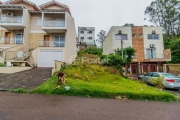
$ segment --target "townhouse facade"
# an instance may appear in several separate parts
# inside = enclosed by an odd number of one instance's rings
[[[54,60],[63,61],[61,62],[71,63],[71,56],[77,56],[76,36],[75,23],[70,11],[69,7],[54,0],[47,3],[43,4],[38,7],[33,3],[27,0],[11,0],[0,4],[1,15],[0,32],[0,63],[10,63],[15,66],[37,65],[39,67],[54,67]]]
[[[107,55],[112,53],[115,54],[117,49],[121,49],[121,45],[124,48],[131,47],[135,49],[136,51],[135,56],[133,56],[133,60],[131,65],[126,65],[125,68],[126,73],[130,72],[134,74],[141,74],[149,72],[163,71],[163,63],[168,62],[166,61],[171,61],[171,53],[170,49],[164,50],[164,44],[163,39],[162,28],[160,27],[149,27],[137,26],[129,27],[113,26],[109,31],[103,42],[103,54]]]
[[[95,39],[95,27],[78,27],[78,41],[79,49],[82,50],[87,48],[90,47],[96,46]]]

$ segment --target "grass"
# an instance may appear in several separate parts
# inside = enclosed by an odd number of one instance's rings
[[[76,96],[98,97],[110,98],[114,98],[118,96],[120,96],[124,98],[133,99],[145,100],[166,101],[176,101],[176,97],[175,96],[171,94],[146,85],[146,84],[139,83],[131,80],[126,79],[120,76],[118,70],[112,68],[99,65],[86,65],[74,66],[70,65],[70,66],[63,70],[66,74],[66,82],[70,89],[68,90],[65,89],[66,85],[58,86],[57,83],[57,77],[53,76],[47,81],[36,89],[28,92],[31,92],[29,93],[48,94],[52,94]],[[22,91],[24,90],[19,90]]]

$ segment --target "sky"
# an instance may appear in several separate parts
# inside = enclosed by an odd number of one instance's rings
[[[95,27],[95,33],[96,33],[95,37],[97,38],[97,34],[101,31],[99,30],[104,30],[107,32],[110,30],[111,26],[121,26],[125,24],[126,23],[132,23],[137,26],[150,25],[152,24],[148,21],[144,21],[144,18],[148,16],[143,15],[147,5],[148,7],[153,0],[55,0],[57,1],[68,6],[69,6],[72,15],[75,21],[76,29],[76,34],[78,31],[77,27]],[[38,6],[47,2],[52,1],[50,0],[28,0],[34,3]],[[8,0],[0,0],[4,2]]]

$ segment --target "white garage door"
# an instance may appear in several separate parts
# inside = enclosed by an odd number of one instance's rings
[[[59,50],[40,50],[39,53],[38,63],[38,67],[54,67],[54,60],[63,61],[64,61],[64,56],[63,51]]]

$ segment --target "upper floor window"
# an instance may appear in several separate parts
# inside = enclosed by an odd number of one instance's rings
[[[42,24],[42,20],[43,19],[39,18],[37,20],[37,26],[41,26]]]
[[[142,38],[143,38],[143,34],[139,34],[139,37]]]
[[[92,40],[92,37],[88,37],[89,40]]]
[[[148,39],[158,40],[159,38],[159,34],[148,34]]]
[[[136,38],[136,34],[132,34],[133,39],[135,36]]]
[[[90,34],[92,34],[92,31],[87,32]]]
[[[127,34],[115,34],[115,40],[128,40]]]
[[[84,31],[80,31],[81,34],[84,34]]]
[[[83,41],[84,39],[84,37],[79,38]]]

